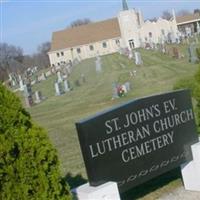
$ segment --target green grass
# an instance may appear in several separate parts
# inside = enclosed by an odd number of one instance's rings
[[[75,66],[69,79],[70,83],[73,88],[73,90],[61,96],[55,96],[54,83],[56,78],[55,75],[50,77],[45,81],[35,85],[32,90],[40,90],[47,99],[43,102],[29,109],[29,111],[36,122],[47,129],[50,139],[58,151],[62,166],[63,175],[70,173],[74,176],[80,173],[83,178],[87,178],[76,131],[74,123],[81,119],[92,115],[105,109],[132,99],[154,94],[164,92],[171,91],[176,81],[181,78],[193,75],[197,69],[197,65],[188,63],[187,57],[178,60],[167,55],[164,55],[158,52],[139,49],[142,54],[142,57],[144,64],[143,66],[136,66],[133,61],[122,55],[116,54],[104,56],[102,58],[103,65],[102,66],[103,72],[98,74],[95,71],[95,59],[88,59]],[[127,81],[130,81],[132,89],[126,96],[115,100],[111,100],[112,96],[112,83],[115,82],[123,83]],[[87,80],[78,87],[74,84],[75,80],[80,79],[82,72]],[[137,74],[135,78],[130,77],[129,72],[132,70],[136,70]],[[186,52],[186,45],[180,45],[179,47],[182,53]],[[122,68],[121,65],[122,64],[127,67]],[[168,191],[171,187],[166,186]]]

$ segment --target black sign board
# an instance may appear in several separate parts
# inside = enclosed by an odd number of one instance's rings
[[[80,143],[90,185],[95,186],[102,184],[108,181],[114,181],[118,183],[119,191],[123,192],[135,186],[145,182],[159,175],[179,166],[184,162],[192,160],[192,155],[190,146],[198,141],[198,137],[195,126],[194,114],[192,108],[190,93],[187,89],[173,92],[139,99],[127,103],[98,114],[88,119],[76,123]]]

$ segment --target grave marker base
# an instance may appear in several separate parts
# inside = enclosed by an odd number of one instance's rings
[[[191,146],[193,158],[193,160],[184,164],[181,165],[182,178],[184,183],[184,184],[186,190],[196,191],[200,191],[200,142],[197,143]]]
[[[72,193],[75,195],[77,200],[106,200],[104,199],[111,200],[120,200],[120,197],[118,189],[117,184],[116,182],[107,182],[107,183],[100,185],[96,187],[90,186],[89,183],[87,183],[74,189],[72,189]]]

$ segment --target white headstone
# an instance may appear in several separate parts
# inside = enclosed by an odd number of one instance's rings
[[[102,71],[101,62],[101,58],[98,56],[95,61],[96,67],[96,72],[101,72]]]
[[[64,80],[64,86],[65,92],[70,91],[69,84],[68,85],[68,80]]]
[[[62,94],[60,83],[56,82],[55,83],[56,96],[58,96]]]
[[[200,34],[200,25],[198,21],[197,24],[197,33]]]
[[[24,83],[21,77],[21,75],[19,75],[19,83],[20,89],[19,87],[20,91],[24,91]]]
[[[46,80],[46,74],[44,73],[42,73],[41,78],[41,80]]]
[[[41,94],[41,92],[39,91],[35,91],[35,96],[36,100],[35,101],[36,103],[40,103],[42,99]]]
[[[141,55],[139,52],[135,52],[135,64],[138,65],[142,65],[143,64],[142,60]]]
[[[61,72],[59,70],[57,73],[57,82],[59,83],[63,81],[61,74]]]

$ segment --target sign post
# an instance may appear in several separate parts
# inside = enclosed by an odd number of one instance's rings
[[[120,192],[126,191],[151,179],[192,160],[191,145],[199,141],[196,129],[190,94],[188,90],[181,90],[164,94],[138,99],[119,106],[82,121],[76,123],[76,127],[89,181],[90,186],[98,186],[107,182],[112,181],[117,183]]]

